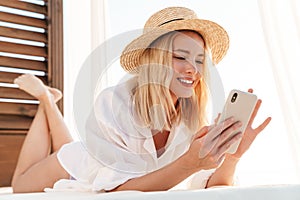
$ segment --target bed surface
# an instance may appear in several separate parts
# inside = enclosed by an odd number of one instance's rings
[[[241,187],[224,187],[201,190],[168,191],[158,192],[151,192],[127,191],[118,192],[110,193],[95,193],[79,192],[69,191],[37,193],[11,194],[11,188],[0,188],[0,199],[3,200],[22,200],[38,200],[42,199],[69,200],[94,200],[98,199],[105,200],[125,200],[123,199],[138,200],[148,199],[155,200],[159,200],[163,199],[166,200],[186,199],[191,200],[195,199],[216,200],[235,200],[239,199],[248,200],[268,199],[277,200],[300,200],[300,185],[273,185],[263,186]]]

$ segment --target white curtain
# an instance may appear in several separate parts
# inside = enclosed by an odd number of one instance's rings
[[[300,1],[296,0],[258,0],[258,4],[260,13],[262,26],[273,72],[279,98],[288,136],[289,140],[291,146],[296,167],[298,170],[298,179],[300,179],[300,101],[300,90],[298,89],[300,84],[300,72],[299,74],[300,66]]]
[[[95,86],[99,85],[99,73],[97,73],[97,71],[106,67],[107,65],[107,58],[106,53],[107,49],[105,41],[108,39],[108,32],[109,26],[107,2],[106,0],[91,0],[91,43],[92,53],[90,59],[92,63],[91,64],[91,82],[93,86]],[[105,75],[101,77],[101,81],[106,83],[109,79],[107,75]],[[92,86],[92,91],[91,91],[94,95],[98,92],[95,89],[94,91]],[[104,52],[101,51],[104,50]]]
[[[73,101],[79,97],[74,97],[74,89],[78,79],[78,75],[83,73],[82,68],[88,64],[92,64],[97,61],[88,59],[95,48],[106,40],[107,25],[106,20],[106,0],[76,0],[78,1],[70,0],[64,0],[64,67],[64,118],[75,140],[78,140],[77,129],[85,126],[85,120],[82,120],[77,123],[74,119],[74,113]],[[83,109],[76,112],[82,113],[82,118],[86,120],[89,111],[92,105],[93,99],[92,99],[94,91],[92,89],[96,81],[97,77],[95,77],[92,67],[88,67],[84,72],[88,78],[84,84],[85,88],[84,92],[79,95],[83,96],[85,101],[87,102],[84,107],[76,109]]]

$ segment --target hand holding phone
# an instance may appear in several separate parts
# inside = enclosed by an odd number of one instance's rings
[[[233,117],[238,121],[242,122],[242,126],[233,133],[232,132],[232,136],[240,132],[244,134],[247,125],[249,121],[255,107],[257,100],[257,96],[251,93],[238,90],[234,89],[230,93],[227,99],[221,115],[220,116],[217,123],[218,124],[226,119],[230,117]],[[241,140],[242,139],[240,139],[232,145],[231,146],[227,152],[231,154],[235,153]]]

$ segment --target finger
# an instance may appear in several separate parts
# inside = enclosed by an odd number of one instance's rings
[[[255,132],[259,133],[260,132],[264,130],[265,128],[270,122],[272,118],[270,117],[268,117],[264,122],[255,129]]]
[[[215,145],[216,144],[213,144],[217,142],[210,142],[212,141],[208,142],[206,139],[205,141],[201,141],[201,145],[202,144],[200,149],[199,152],[199,157],[200,159],[206,157],[212,150]],[[203,145],[204,144],[206,145]]]
[[[261,105],[262,101],[263,100],[259,99],[256,104],[253,112],[249,121],[248,126],[251,126],[254,120]]]
[[[253,93],[253,89],[251,88],[249,88],[248,91],[249,93]]]
[[[242,125],[242,123],[240,122],[238,122],[234,124],[227,129],[223,132],[222,133],[216,140],[218,140],[217,144],[216,145],[217,149],[218,148],[228,141],[229,139],[230,141],[233,137],[233,136],[237,134],[238,130]]]
[[[229,139],[231,137],[232,137],[233,132],[237,130],[241,125],[241,122],[232,124],[230,120],[228,121],[227,119],[227,124],[230,123],[229,126],[225,126],[227,127],[223,129],[222,127],[218,129],[212,130],[209,131],[208,135],[201,140],[202,145],[201,149],[199,153],[200,158],[202,158],[215,149],[219,148],[219,146]],[[216,136],[215,137],[214,131],[219,134]]]
[[[209,129],[209,126],[204,126],[204,127],[199,130],[201,131],[199,131],[194,135],[193,140],[195,140],[204,136],[204,134],[205,136]]]
[[[214,122],[216,124],[218,122],[221,115],[219,112],[218,115],[215,119]]]
[[[218,157],[222,157],[222,155],[223,155],[229,150],[232,145],[239,141],[242,137],[242,134],[243,133],[239,132],[230,139],[220,146],[216,151],[216,153]]]
[[[201,138],[201,137],[196,138],[195,140],[197,139],[198,141],[197,142],[201,143],[200,146],[201,146],[199,152],[199,158],[203,158],[207,156],[212,150],[215,146],[217,142],[217,140],[212,140],[210,134],[212,132],[206,132],[207,134],[206,136]],[[208,129],[210,128],[208,127],[207,127]]]
[[[217,165],[219,165],[215,168],[218,168],[219,167],[222,162],[223,164],[223,162],[225,158],[226,153],[225,155],[225,153],[221,155],[217,162]]]
[[[230,117],[220,123],[212,127],[209,131],[210,134],[208,135],[210,140],[215,140],[223,131],[231,126],[238,121],[235,121],[234,117]]]

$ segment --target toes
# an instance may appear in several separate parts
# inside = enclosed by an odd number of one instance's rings
[[[20,78],[15,78],[13,82],[13,83],[18,85],[19,79]]]
[[[22,81],[22,80],[26,79],[27,75],[28,74],[23,74],[19,76],[15,79],[14,78],[14,83],[19,85]]]
[[[14,79],[14,84],[17,84],[19,86],[20,85],[22,81],[23,75],[20,76]]]

